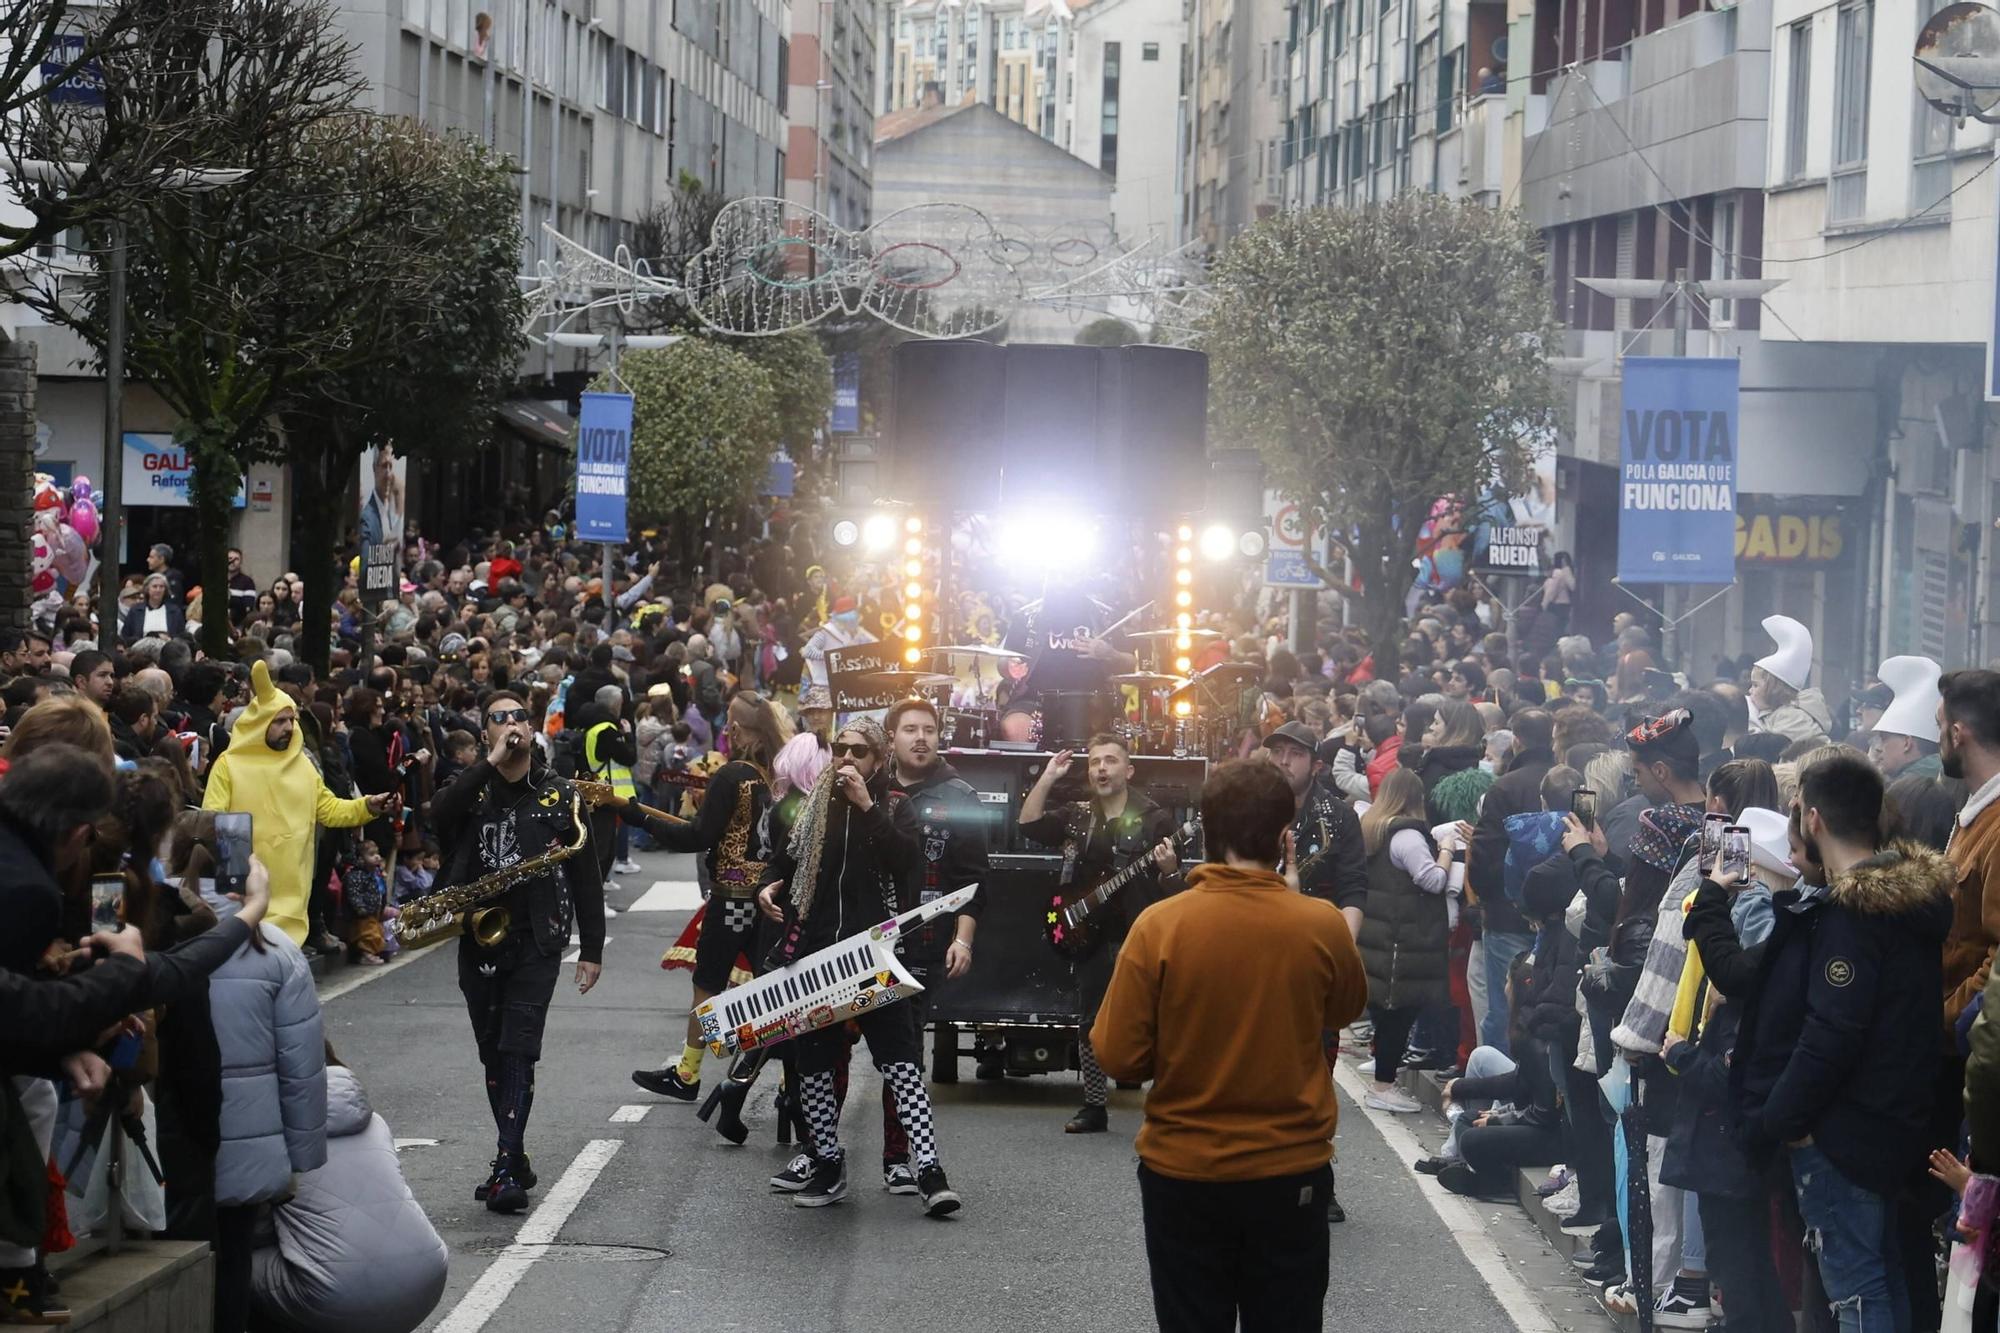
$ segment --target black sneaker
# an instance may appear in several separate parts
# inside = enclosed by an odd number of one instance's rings
[[[1418,1160],[1414,1164],[1414,1169],[1419,1173],[1435,1176],[1455,1159],[1450,1159],[1437,1156],[1429,1156]]]
[[[918,1181],[914,1171],[906,1161],[884,1163],[884,1190],[893,1195],[916,1195],[919,1191]]]
[[[925,1214],[934,1217],[945,1217],[961,1209],[962,1203],[959,1195],[951,1189],[941,1166],[935,1162],[921,1168],[917,1174],[918,1191],[922,1197]]]
[[[1614,1257],[1610,1256],[1600,1257],[1597,1263],[1583,1272],[1582,1276],[1584,1281],[1591,1286],[1600,1289],[1622,1282],[1627,1278],[1622,1254]]]
[[[1328,1221],[1329,1225],[1344,1223],[1346,1219],[1346,1215],[1336,1196],[1329,1195]]]
[[[633,1070],[631,1076],[633,1083],[650,1092],[684,1102],[693,1102],[699,1094],[700,1082],[688,1083],[679,1075],[677,1066],[671,1065],[652,1070]]]
[[[489,1211],[505,1214],[512,1214],[526,1207],[528,1202],[526,1187],[514,1161],[509,1154],[502,1154],[491,1181],[485,1203]]]
[[[998,1080],[1005,1077],[1006,1072],[1004,1052],[980,1052],[975,1065],[975,1078],[979,1080]]]
[[[486,1181],[475,1187],[473,1196],[476,1202],[488,1199],[501,1172],[504,1157],[497,1155],[490,1165],[490,1174]],[[514,1174],[523,1190],[533,1190],[539,1181],[531,1168],[529,1155],[523,1153],[516,1160]]]
[[[1108,1109],[1102,1105],[1085,1105],[1065,1124],[1065,1133],[1076,1134],[1102,1133],[1108,1131]]]
[[[58,1325],[68,1323],[72,1316],[66,1302],[50,1291],[51,1279],[44,1268],[37,1266],[0,1268],[0,1323],[12,1325]]]
[[[769,1185],[773,1190],[790,1193],[796,1193],[806,1188],[813,1175],[813,1157],[807,1153],[800,1153],[782,1170],[769,1178]]]
[[[829,1161],[814,1159],[809,1181],[795,1194],[794,1205],[800,1207],[823,1207],[838,1203],[845,1197],[846,1189],[844,1159]]]

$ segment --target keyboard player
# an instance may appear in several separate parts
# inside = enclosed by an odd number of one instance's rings
[[[794,956],[803,956],[864,932],[897,912],[897,885],[918,871],[924,854],[919,839],[892,821],[888,800],[888,745],[880,723],[860,716],[839,730],[832,745],[832,762],[813,786],[785,847],[774,854],[759,900],[767,914],[797,928]],[[892,1094],[916,1164],[918,1189],[926,1214],[943,1217],[962,1206],[939,1163],[932,1109],[922,1068],[922,1051],[915,1007],[896,1002],[865,1013],[855,1021]],[[812,1176],[793,1198],[798,1207],[821,1207],[841,1202],[847,1190],[844,1154],[839,1142],[835,1075],[846,1038],[837,1026],[802,1035],[794,1041],[801,1107],[812,1136]]]

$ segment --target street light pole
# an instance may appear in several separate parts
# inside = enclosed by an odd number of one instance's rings
[[[113,219],[107,267],[104,432],[104,469],[99,481],[99,508],[103,542],[100,556],[97,641],[100,649],[108,647],[117,631],[116,621],[124,534],[122,480],[124,461],[123,428],[123,394],[125,375],[126,300],[126,226],[122,219]]]

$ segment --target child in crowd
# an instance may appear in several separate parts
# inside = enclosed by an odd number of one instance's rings
[[[445,732],[434,780],[434,789],[441,790],[461,772],[472,765],[478,757],[477,738],[471,731],[454,731]]]
[[[399,916],[401,903],[430,892],[440,865],[440,849],[434,837],[426,836],[419,851],[410,855],[398,864],[395,873],[394,891],[382,914],[385,921],[393,921]],[[394,957],[400,947],[393,936],[385,934],[384,957]]]
[[[388,888],[383,857],[374,841],[363,839],[360,844],[355,862],[343,873],[342,882],[346,906],[353,923],[351,940],[359,965],[378,966],[386,962],[383,914],[388,905]]]

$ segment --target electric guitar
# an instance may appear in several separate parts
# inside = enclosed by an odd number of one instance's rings
[[[1060,887],[1052,894],[1045,916],[1044,935],[1056,953],[1071,959],[1082,957],[1095,947],[1099,937],[1099,927],[1093,923],[1117,893],[1154,867],[1150,846],[1128,864],[1090,888]],[[1178,856],[1199,833],[1201,821],[1197,818],[1182,825],[1170,836]]]

